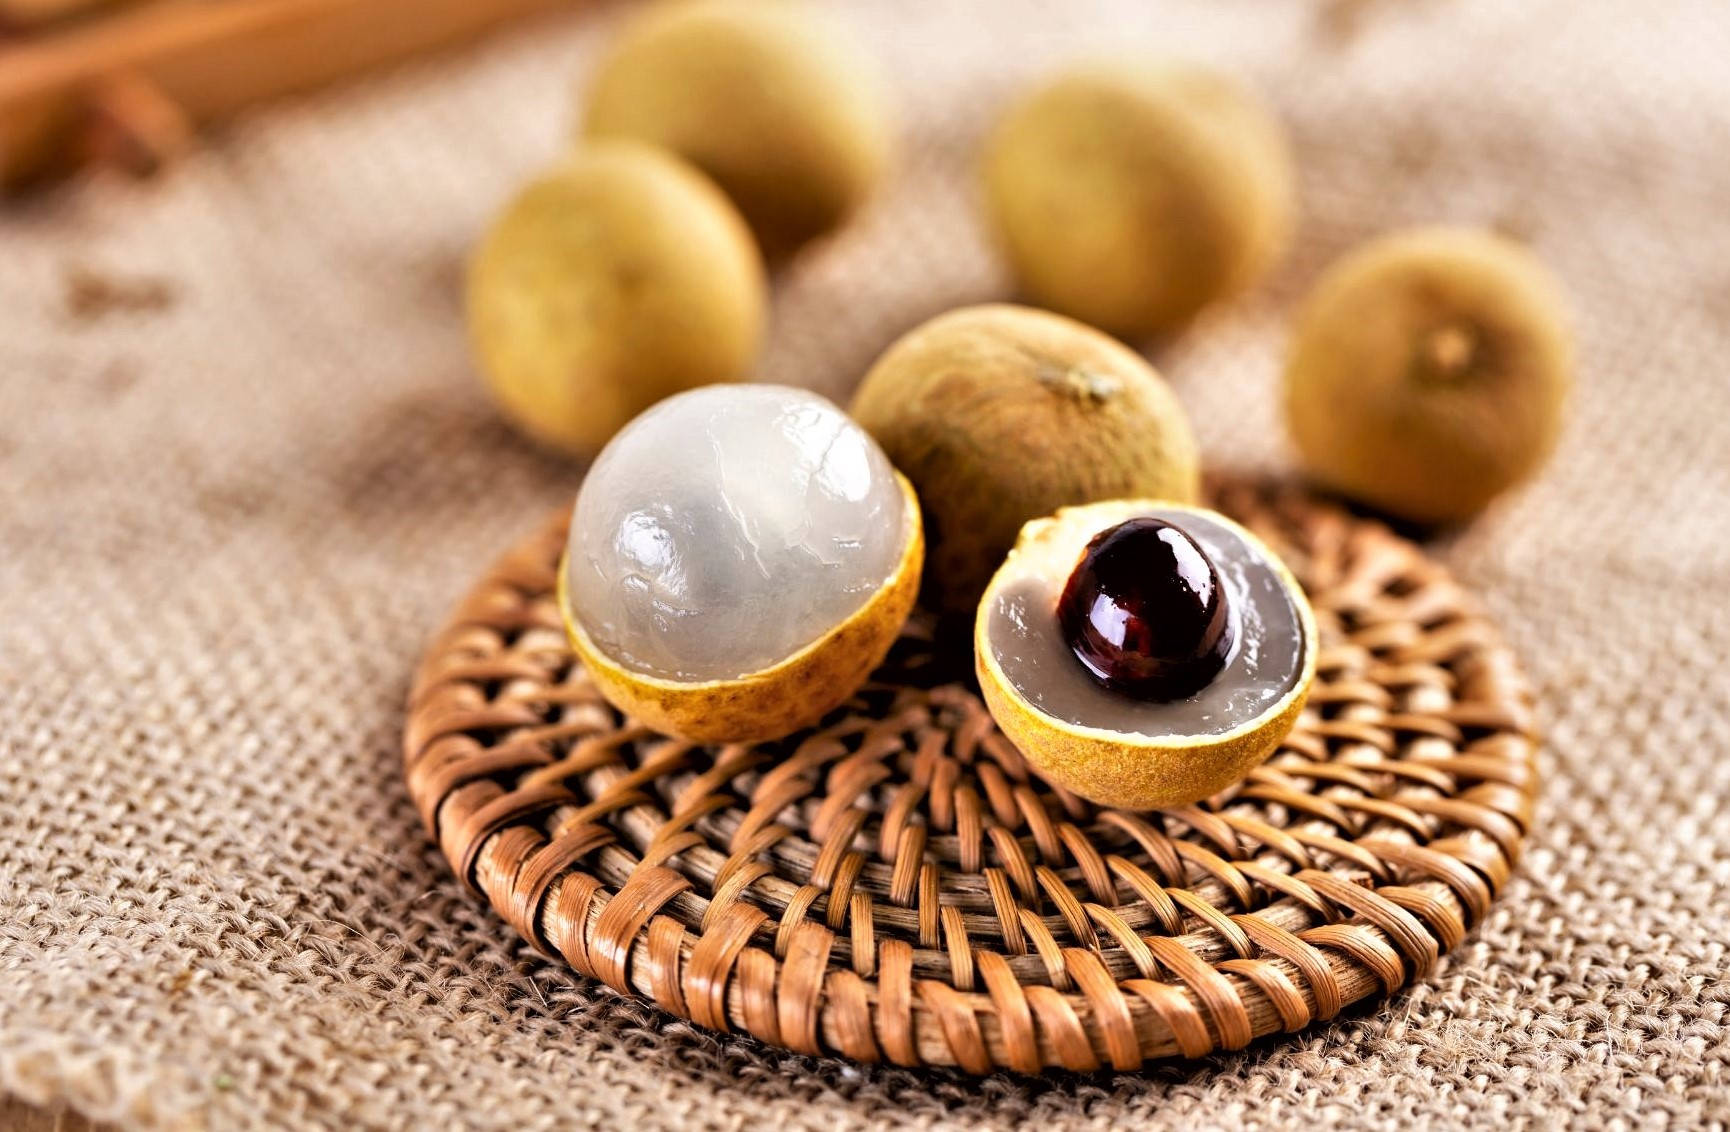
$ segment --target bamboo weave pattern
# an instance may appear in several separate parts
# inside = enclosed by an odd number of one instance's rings
[[[800,1052],[969,1070],[1132,1069],[1153,1058],[1199,1056],[1330,1018],[1353,1001],[1394,992],[1461,940],[1505,882],[1532,819],[1535,740],[1525,679],[1495,630],[1445,571],[1384,528],[1282,488],[1228,482],[1214,501],[1279,550],[1311,595],[1323,637],[1318,676],[1305,716],[1277,754],[1234,790],[1200,805],[1145,815],[1097,808],[1044,785],[995,728],[957,659],[934,647],[931,625],[916,618],[874,680],[821,727],[771,745],[699,748],[637,728],[607,705],[569,653],[552,595],[563,516],[505,555],[463,602],[424,660],[412,690],[403,748],[410,792],[455,870],[523,936],[580,972],[710,1028],[737,1030]]]

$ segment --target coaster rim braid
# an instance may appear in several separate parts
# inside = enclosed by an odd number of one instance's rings
[[[1133,1069],[1152,1059],[1202,1056],[1323,1022],[1356,1001],[1392,994],[1419,977],[1482,919],[1514,866],[1534,816],[1537,741],[1527,680],[1494,626],[1445,569],[1386,528],[1281,484],[1227,479],[1210,484],[1211,503],[1270,542],[1309,591],[1323,631],[1315,691],[1291,737],[1239,786],[1201,804],[1139,815],[1095,807],[1043,785],[996,729],[961,670],[951,682],[929,648],[931,622],[918,616],[870,685],[816,728],[773,743],[696,748],[620,719],[573,660],[552,594],[568,516],[561,512],[493,564],[433,640],[414,677],[403,735],[404,776],[425,824],[462,880],[542,953],[676,1015],[808,1054],[986,1071]]]

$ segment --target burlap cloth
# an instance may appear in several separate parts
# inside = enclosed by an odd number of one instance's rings
[[[465,250],[500,198],[558,149],[570,121],[569,92],[618,16],[556,18],[447,59],[256,116],[154,184],[86,183],[2,214],[0,231],[0,1092],[135,1127],[672,1128],[1399,1126],[1720,1127],[1730,1112],[1730,896],[1730,383],[1730,10],[1721,4],[1427,3],[898,3],[859,4],[858,35],[895,73],[906,143],[893,185],[867,217],[781,279],[764,376],[843,395],[888,339],[931,312],[1008,291],[979,230],[971,162],[977,138],[1006,94],[1056,60],[1100,48],[1194,55],[1244,71],[1273,97],[1294,134],[1303,174],[1297,249],[1268,287],[1155,354],[1188,405],[1215,464],[1275,468],[1288,462],[1272,400],[1287,310],[1325,262],[1372,232],[1438,218],[1498,223],[1530,238],[1572,293],[1581,344],[1580,384],[1565,442],[1541,481],[1438,550],[1499,615],[1535,677],[1549,731],[1541,827],[1496,911],[1434,974],[1387,1003],[1244,1053],[1137,1075],[984,1080],[815,1060],[699,1031],[542,961],[456,886],[419,823],[398,775],[400,708],[420,648],[480,568],[574,491],[580,471],[524,445],[488,409],[466,359],[457,289]]]

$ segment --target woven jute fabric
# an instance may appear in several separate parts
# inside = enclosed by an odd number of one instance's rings
[[[620,17],[613,9],[546,22],[452,58],[255,116],[153,184],[89,181],[0,215],[0,1092],[130,1127],[678,1128],[1399,1126],[1696,1127],[1730,1120],[1726,939],[1730,939],[1730,757],[1730,222],[1730,14],[1719,4],[1422,3],[944,4],[895,0],[844,13],[893,75],[904,141],[894,180],[867,216],[781,277],[765,376],[842,396],[885,342],[930,312],[1009,293],[978,220],[972,154],[1001,100],[1066,57],[1099,51],[1189,55],[1234,67],[1265,90],[1292,129],[1303,176],[1298,243],[1268,286],[1157,350],[1217,467],[1287,468],[1273,395],[1289,308],[1327,260],[1376,231],[1437,218],[1498,224],[1530,240],[1570,292],[1581,346],[1579,384],[1564,442],[1540,481],[1433,550],[1487,606],[1533,678],[1546,739],[1540,815],[1518,870],[1482,923],[1427,976],[1385,1003],[1238,1053],[1130,1074],[974,1078],[813,1058],[699,1030],[546,961],[457,883],[411,803],[401,772],[402,703],[428,639],[487,565],[573,492],[581,470],[529,449],[487,408],[465,354],[458,296],[463,253],[498,201],[564,144],[572,88]]]

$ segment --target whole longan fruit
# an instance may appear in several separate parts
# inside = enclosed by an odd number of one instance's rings
[[[998,236],[1022,291],[1029,300],[1133,341],[1177,330],[1207,305],[1240,292],[1264,274],[1286,244],[1293,210],[1293,171],[1282,128],[1252,92],[1227,75],[1191,65],[1140,66],[1096,65],[1064,74],[1033,92],[1008,112],[988,141],[983,165],[987,198]]]
[[[495,220],[473,256],[467,283],[467,309],[472,348],[491,391],[507,416],[534,439],[572,454],[591,455],[619,428],[654,402],[697,385],[747,378],[763,337],[767,303],[764,267],[746,226],[725,196],[702,174],[669,154],[636,143],[617,141],[586,145],[522,190]]]
[[[767,255],[777,258],[838,227],[865,199],[884,173],[889,149],[888,119],[872,69],[846,39],[802,4],[786,0],[687,0],[648,6],[626,28],[590,84],[583,129],[589,137],[630,137],[671,149],[703,170],[725,190],[749,222]]]
[[[1199,494],[1199,457],[1188,419],[1171,388],[1142,357],[1100,331],[1048,312],[1004,303],[950,310],[903,335],[878,358],[857,390],[850,410],[917,490],[926,522],[926,587],[942,610],[971,615],[992,574],[998,569],[1024,523],[1070,505],[1130,497],[1193,503]]]
[[[1559,289],[1545,268],[1524,247],[1489,232],[1467,228],[1425,227],[1384,236],[1354,250],[1328,268],[1304,303],[1297,319],[1285,373],[1285,408],[1291,433],[1307,472],[1319,483],[1401,518],[1424,524],[1456,522],[1470,517],[1539,467],[1556,443],[1572,378],[1572,348]]]

